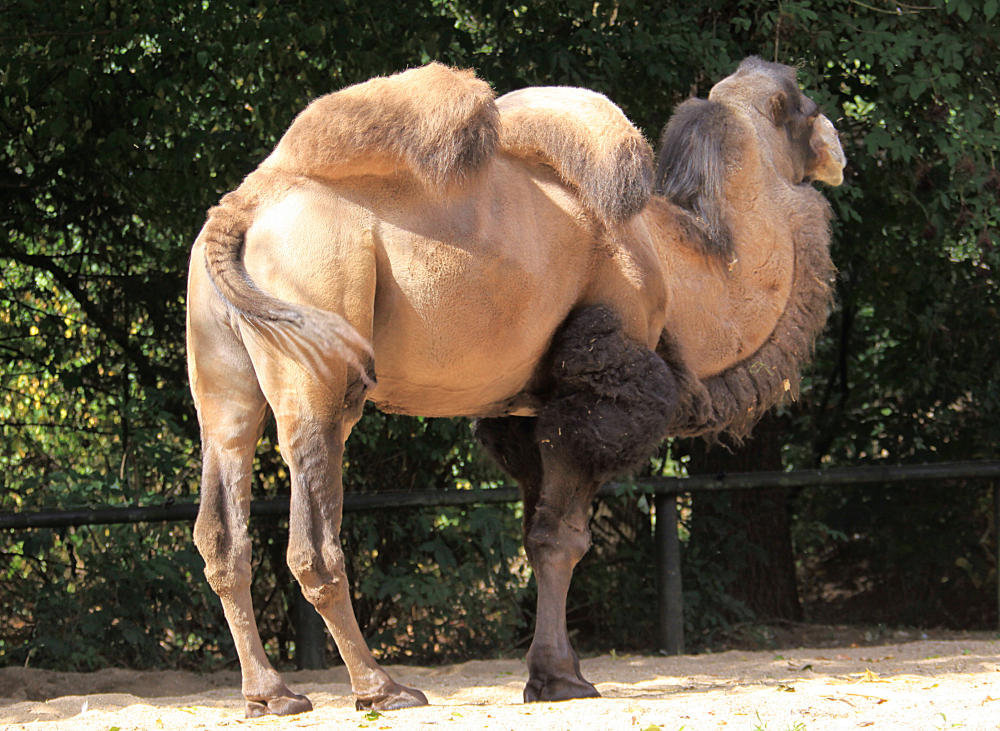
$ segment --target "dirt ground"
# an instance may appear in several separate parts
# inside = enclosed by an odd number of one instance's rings
[[[223,672],[205,675],[173,671],[149,672],[109,669],[91,673],[68,673],[22,668],[0,668],[0,729],[90,730],[234,728],[287,729],[326,727],[384,729],[440,728],[445,729],[707,729],[722,728],[783,731],[810,729],[1000,729],[1000,638],[983,633],[910,641],[910,635],[877,639],[883,644],[750,651],[742,650],[674,657],[613,654],[583,659],[583,671],[604,696],[600,699],[525,705],[520,700],[527,669],[520,660],[475,661],[434,668],[398,666],[389,670],[397,680],[426,691],[431,707],[368,715],[354,710],[344,669],[285,673],[287,684],[310,697],[316,710],[300,716],[244,720],[237,672]]]

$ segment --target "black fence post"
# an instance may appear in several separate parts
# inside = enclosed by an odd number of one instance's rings
[[[677,526],[676,495],[672,493],[657,493],[654,502],[656,522],[655,536],[657,549],[658,583],[659,647],[669,655],[679,655],[684,653],[684,636],[683,597],[681,576],[680,545]]]
[[[323,669],[327,668],[326,651],[326,644],[327,632],[324,621],[314,607],[303,595],[298,583],[294,582],[294,613],[296,640],[295,645],[295,659],[298,669]]]
[[[997,594],[997,629],[1000,630],[1000,481],[995,480],[990,483],[992,487],[993,497],[993,523],[995,547]]]

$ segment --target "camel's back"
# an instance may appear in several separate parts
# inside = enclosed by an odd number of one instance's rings
[[[647,280],[662,284],[657,262],[629,253],[624,223],[648,193],[646,145],[641,136],[607,98],[584,90],[528,90],[507,96],[505,120],[500,121],[488,87],[468,73],[432,66],[353,87],[317,101],[298,118],[270,158],[245,181],[241,194],[257,207],[254,221],[247,233],[244,256],[250,277],[278,298],[340,313],[374,346],[378,384],[369,397],[390,410],[435,416],[494,413],[528,385],[557,328],[574,306],[596,302],[620,311],[629,334],[644,342],[650,340],[649,313],[663,299],[656,288],[643,292]],[[550,122],[576,104],[607,133],[595,136],[585,125],[560,126]],[[607,203],[624,180],[635,194],[621,210]],[[585,152],[559,165],[558,156],[588,139]],[[447,113],[428,111],[426,100],[442,102],[451,100]],[[554,143],[567,128],[576,135],[563,146]],[[451,141],[443,157],[435,140]],[[497,124],[508,126],[499,142]]]

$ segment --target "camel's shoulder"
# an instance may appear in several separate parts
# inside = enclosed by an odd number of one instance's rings
[[[500,114],[500,149],[517,156],[542,159],[554,168],[563,180],[577,188],[586,207],[607,224],[619,224],[639,212],[650,198],[652,187],[652,150],[642,134],[627,118],[620,108],[599,92],[575,87],[529,87],[499,97],[496,101]]]

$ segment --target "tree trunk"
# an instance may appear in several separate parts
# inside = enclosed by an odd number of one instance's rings
[[[802,612],[798,597],[789,518],[789,491],[785,488],[693,493],[689,540],[701,555],[709,555],[719,566],[734,569],[733,577],[724,585],[726,593],[743,603],[760,619],[801,620]],[[785,419],[771,414],[762,419],[749,439],[739,446],[716,445],[710,448],[702,440],[692,440],[686,445],[690,455],[689,474],[709,474],[782,470],[781,450]]]

